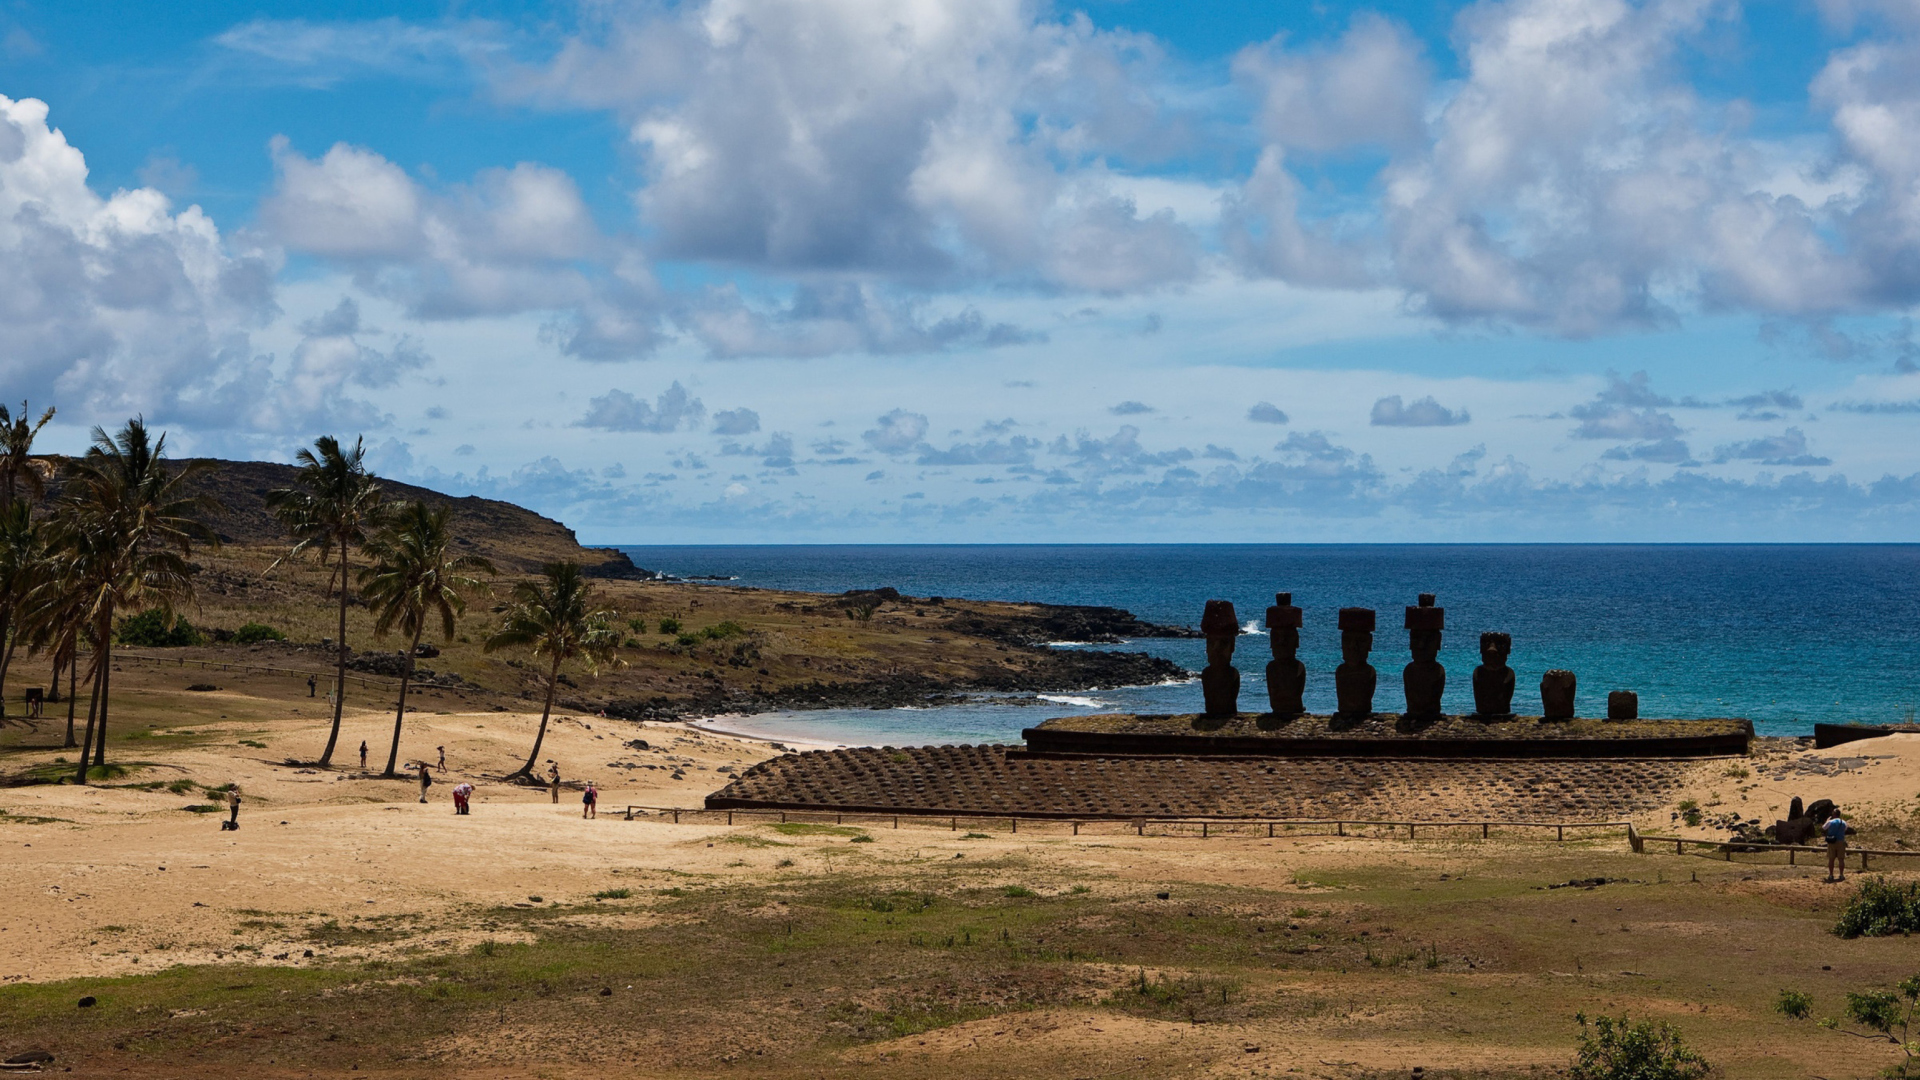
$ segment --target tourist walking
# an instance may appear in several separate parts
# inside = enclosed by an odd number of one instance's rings
[[[363,740],[359,747],[360,767],[363,772],[367,769],[368,746],[367,742]]]
[[[560,772],[556,762],[550,759],[548,763],[547,776],[551,792],[551,799],[553,804],[558,805],[561,780]]]
[[[445,771],[446,767],[445,748],[444,746],[437,747],[438,753],[438,763],[437,768],[441,771]]]
[[[597,816],[596,812],[598,793],[597,788],[593,782],[589,781],[586,785],[583,795],[583,818],[591,819]]]
[[[229,820],[223,824],[222,831],[232,831],[237,830],[237,819],[241,804],[241,797],[240,790],[237,784],[230,784],[227,793],[227,801],[230,814]]]
[[[470,782],[463,782],[452,789],[457,815],[468,815],[470,811],[470,800],[474,787]]]
[[[310,675],[307,681],[307,685],[309,690],[309,698],[315,697],[317,685],[316,678]]]
[[[428,802],[427,792],[432,783],[429,764],[423,760],[419,763],[420,803],[424,804]]]
[[[1850,825],[1840,816],[1839,808],[1835,807],[1831,815],[1821,829],[1827,845],[1828,882],[1845,881],[1846,839],[1850,831]]]

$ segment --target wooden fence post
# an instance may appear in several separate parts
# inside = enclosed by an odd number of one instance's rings
[[[1207,822],[1203,821],[1202,826],[1202,833],[1203,839],[1208,837],[1208,829],[1209,827]]]
[[[1346,835],[1344,831],[1344,821],[1336,822],[1337,831],[1337,835],[1343,837]]]
[[[1482,833],[1483,839],[1489,839],[1489,823],[1485,822],[1482,822]]]

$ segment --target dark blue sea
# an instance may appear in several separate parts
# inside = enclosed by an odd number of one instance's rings
[[[1235,662],[1243,674],[1242,708],[1264,710],[1264,666],[1271,657],[1261,620],[1276,591],[1290,591],[1305,615],[1301,656],[1309,671],[1307,705],[1331,712],[1339,653],[1334,613],[1347,605],[1380,611],[1372,662],[1381,674],[1377,709],[1400,709],[1399,670],[1409,660],[1400,613],[1422,592],[1433,592],[1446,611],[1447,708],[1470,713],[1479,632],[1498,629],[1512,634],[1517,711],[1537,711],[1539,675],[1553,667],[1576,672],[1580,715],[1603,715],[1608,690],[1635,690],[1646,717],[1748,717],[1760,734],[1808,735],[1814,722],[1913,722],[1920,699],[1920,545],[1277,545],[651,546],[622,548],[643,568],[685,576],[717,574],[739,585],[826,592],[891,586],[906,594],[1116,606],[1156,623],[1196,625],[1207,598],[1231,599],[1250,634],[1240,639]],[[821,743],[906,745],[966,741],[1018,742],[1019,730],[1049,716],[1095,711],[1182,712],[1200,708],[1200,686],[1196,681],[1149,687],[1099,687],[1072,694],[984,698],[956,707],[778,713],[724,721],[717,726]],[[1132,641],[1117,647],[1159,654],[1195,670],[1204,665],[1203,642],[1180,639]]]

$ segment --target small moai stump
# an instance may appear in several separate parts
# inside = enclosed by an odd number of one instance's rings
[[[1343,661],[1336,669],[1337,716],[1343,718],[1365,718],[1372,715],[1374,694],[1377,686],[1377,672],[1368,662],[1376,620],[1374,610],[1363,608],[1341,608],[1338,617]]]
[[[1201,630],[1206,639],[1208,664],[1201,674],[1206,716],[1212,717],[1233,716],[1238,712],[1237,704],[1241,681],[1240,673],[1232,665],[1232,658],[1240,628],[1232,602],[1224,600],[1207,600],[1203,614]]]
[[[1484,720],[1503,720],[1512,718],[1512,701],[1516,686],[1515,675],[1507,662],[1511,651],[1511,636],[1503,632],[1484,632],[1479,639],[1482,662],[1473,673],[1473,686],[1476,716]]]
[[[1297,657],[1303,618],[1302,610],[1291,603],[1291,593],[1275,593],[1275,605],[1267,608],[1266,617],[1273,659],[1266,667],[1266,678],[1269,694],[1270,713],[1277,717],[1296,717],[1305,712],[1303,697],[1307,671]]]
[[[1446,677],[1445,669],[1436,659],[1443,642],[1444,608],[1435,606],[1435,594],[1419,594],[1417,606],[1405,607],[1405,628],[1409,633],[1409,647],[1413,660],[1403,668],[1403,685],[1406,701],[1405,716],[1415,720],[1430,721],[1440,718]]]
[[[1574,719],[1575,713],[1576,675],[1571,671],[1560,669],[1552,669],[1544,673],[1541,682],[1541,690],[1543,709],[1543,719],[1550,721]]]
[[[1608,694],[1607,715],[1608,720],[1631,720],[1638,719],[1638,702],[1637,693],[1630,691],[1613,691]]]

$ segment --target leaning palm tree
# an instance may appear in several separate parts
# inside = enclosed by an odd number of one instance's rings
[[[86,783],[91,749],[93,766],[104,766],[110,701],[111,647],[115,615],[155,608],[170,616],[176,604],[191,600],[194,567],[189,561],[194,540],[218,543],[199,517],[218,507],[210,497],[187,492],[188,480],[209,466],[199,461],[173,471],[164,464],[165,436],[152,440],[143,421],[136,417],[115,437],[95,427],[92,447],[73,463],[54,520],[54,545],[78,591],[77,601],[92,634],[95,707],[80,757],[77,783]]]
[[[487,588],[473,573],[495,574],[498,570],[484,557],[452,553],[451,507],[430,508],[418,501],[402,504],[389,518],[385,526],[367,541],[362,550],[374,563],[358,574],[362,597],[376,613],[375,634],[383,638],[397,629],[408,641],[390,752],[383,777],[395,777],[399,741],[419,643],[431,623],[438,622],[444,642],[453,637],[458,616],[464,612],[467,594]]]
[[[291,552],[296,555],[317,551],[323,563],[337,547],[341,579],[333,718],[329,738],[317,764],[329,767],[342,723],[346,670],[350,652],[347,641],[347,613],[349,601],[346,573],[352,548],[364,544],[370,530],[378,526],[382,510],[382,494],[375,478],[365,469],[363,444],[359,438],[348,452],[332,436],[321,436],[312,450],[301,449],[296,458],[300,467],[295,487],[269,491],[266,504],[297,539]]]
[[[511,647],[528,647],[535,657],[544,656],[549,660],[545,701],[536,739],[526,764],[505,779],[531,777],[549,721],[562,665],[577,658],[591,674],[597,674],[600,664],[621,665],[614,652],[621,638],[612,625],[615,612],[592,609],[596,598],[576,562],[555,562],[542,567],[543,579],[516,583],[502,627],[485,642],[485,652]]]
[[[30,420],[31,413],[28,404],[23,400],[19,416],[12,416],[4,405],[0,405],[0,509],[10,505],[15,499],[18,486],[24,482],[36,497],[44,493],[44,479],[32,460],[32,446],[39,432],[55,416],[55,408],[47,408],[36,423]]]

